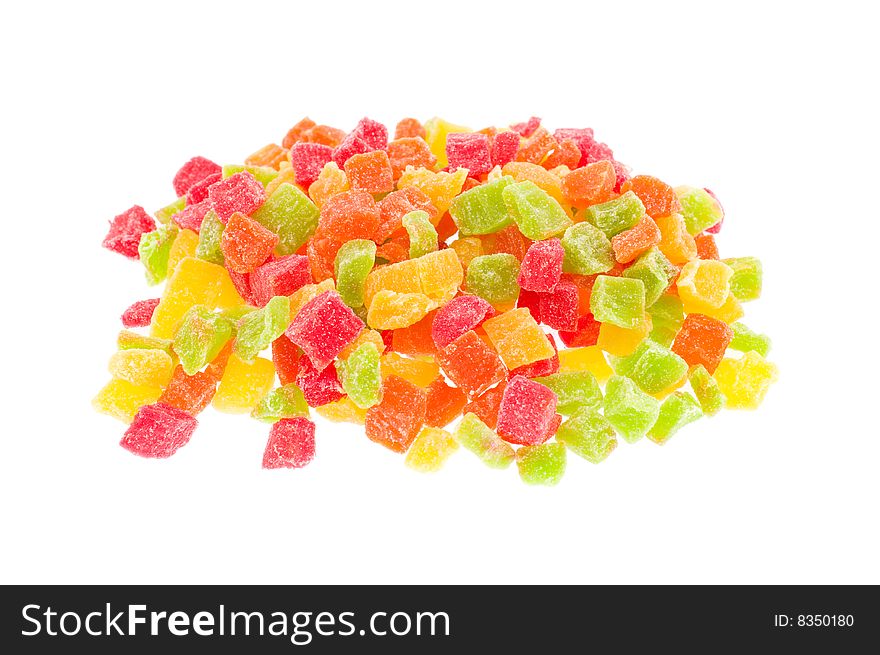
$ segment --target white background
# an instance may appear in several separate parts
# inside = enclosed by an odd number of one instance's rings
[[[694,4],[445,2],[281,3],[4,3],[0,20],[2,235],[2,453],[0,457],[0,582],[214,583],[514,583],[880,583],[878,551],[877,302],[878,186],[877,22],[862,2]],[[259,467],[268,427],[249,419],[206,411],[193,441],[167,462],[136,459],[117,446],[124,425],[92,411],[89,400],[105,381],[122,310],[133,300],[153,296],[138,265],[99,248],[109,219],[136,202],[152,210],[174,199],[170,180],[181,163],[197,154],[232,163],[283,134],[302,115],[348,129],[364,114],[393,125],[399,117],[437,115],[478,128],[541,116],[549,127],[592,126],[625,163],[675,184],[709,186],[720,196],[729,217],[718,240],[723,256],[757,255],[765,265],[765,296],[747,307],[746,323],[772,335],[781,377],[758,413],[727,412],[689,427],[664,446],[623,444],[599,467],[570,455],[567,476],[556,489],[524,487],[513,469],[497,473],[462,452],[439,474],[425,477],[406,469],[400,457],[368,441],[359,427],[319,423],[318,458],[304,470],[264,472]]]

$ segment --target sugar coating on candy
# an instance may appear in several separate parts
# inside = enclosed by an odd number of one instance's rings
[[[408,117],[400,120],[395,127],[394,138],[399,139],[409,137],[417,137],[424,138],[426,133],[425,129],[421,122],[417,119]]]
[[[248,171],[241,171],[211,186],[208,197],[211,206],[225,224],[236,211],[248,216],[262,205],[265,200],[265,190],[262,184]]]
[[[506,379],[506,369],[499,355],[482,340],[472,329],[462,335],[437,352],[437,360],[447,377],[457,386],[462,389],[471,397],[478,396],[488,389]]]
[[[681,207],[680,213],[683,217],[689,233],[695,235],[721,222],[724,215],[720,204],[715,197],[704,189],[686,186],[675,187],[675,192]]]
[[[658,248],[652,247],[640,256],[623,272],[622,277],[641,280],[645,290],[645,306],[650,309],[668,288],[676,272],[675,268]]]
[[[195,417],[210,404],[217,387],[217,379],[208,372],[200,371],[191,376],[186,374],[181,366],[176,366],[170,380],[159,398],[158,402],[180,409]]]
[[[495,315],[494,310],[489,302],[478,296],[470,295],[462,295],[451,300],[438,311],[433,320],[431,330],[432,337],[437,348],[444,348],[457,338],[480,325],[485,319]]]
[[[289,296],[305,285],[313,283],[310,265],[307,257],[293,254],[261,265],[251,272],[249,280],[250,285],[251,297],[259,307],[265,306],[274,296]]]
[[[293,144],[290,150],[290,162],[295,174],[295,179],[300,186],[307,188],[316,181],[325,165],[333,159],[333,150],[330,146],[314,143],[301,143]]]
[[[367,410],[364,410],[356,406],[346,395],[338,400],[321,405],[315,408],[316,412],[321,416],[332,422],[343,422],[361,425],[365,424]]]
[[[560,482],[564,474],[566,466],[566,447],[560,443],[545,443],[538,445],[523,446],[516,451],[516,462],[520,477],[526,484],[537,485],[554,486]]]
[[[660,393],[683,378],[688,370],[687,362],[675,353],[661,345],[647,339],[629,356],[617,359],[613,365],[615,372],[630,378],[644,391],[651,394]]]
[[[280,256],[296,253],[310,239],[317,229],[320,211],[311,199],[295,185],[286,182],[279,185],[259,208],[251,214],[252,219],[278,236],[276,251]]]
[[[542,240],[561,234],[573,223],[560,204],[532,181],[527,180],[507,185],[502,191],[502,197],[508,210],[523,235],[532,240]]]
[[[648,215],[652,217],[668,216],[674,213],[681,213],[682,207],[676,192],[672,187],[655,177],[644,175],[636,175],[625,182],[621,188],[622,193],[631,191],[641,200]]]
[[[212,401],[213,407],[219,411],[227,413],[250,413],[254,407],[271,389],[274,378],[274,368],[270,360],[258,357],[249,362],[242,359],[234,353],[229,357],[217,390]]]
[[[274,297],[262,308],[248,313],[239,321],[234,347],[237,354],[244,360],[251,360],[258,354],[271,346],[272,342],[284,333],[290,320],[290,299],[286,296],[280,295]]]
[[[510,379],[504,392],[499,409],[497,428],[498,435],[510,443],[525,445],[532,445],[545,442],[550,436],[548,432],[556,416],[556,395],[546,386],[517,375]]]
[[[503,196],[504,189],[513,183],[513,179],[508,176],[504,176],[485,184],[475,187],[456,196],[449,207],[450,214],[458,227],[460,233],[464,236],[494,233],[511,224],[513,220]]]
[[[740,301],[748,301],[758,299],[761,293],[763,272],[760,260],[754,257],[740,257],[721,260],[733,271],[729,281],[731,293]]]
[[[387,152],[392,171],[393,180],[399,179],[408,166],[419,168],[433,169],[436,163],[436,158],[423,138],[399,138],[389,143]]]
[[[511,131],[506,132],[499,132],[495,137],[492,143],[491,156],[491,161],[493,166],[503,166],[508,163],[514,161],[520,142],[520,136],[517,132]]]
[[[387,193],[393,190],[394,184],[392,167],[387,153],[383,150],[375,150],[370,152],[353,155],[345,162],[344,169],[352,189],[361,189],[373,194]]]
[[[120,350],[144,348],[155,348],[171,353],[172,341],[168,339],[163,339],[139,334],[130,330],[121,330],[118,334],[116,347]]]
[[[424,427],[418,435],[407,452],[404,463],[410,468],[417,471],[426,473],[439,471],[447,460],[458,448],[459,444],[449,432],[438,428],[430,427]]]
[[[430,171],[424,168],[415,168],[408,165],[398,181],[398,189],[407,188],[413,186],[419,188],[430,200],[440,215],[449,210],[451,204],[458,194],[462,192],[467,176],[467,170],[459,169],[453,172],[442,171],[438,172]]]
[[[726,399],[726,407],[733,409],[756,409],[762,402],[769,388],[778,378],[778,370],[775,365],[767,361],[758,353],[754,351],[746,352],[740,359],[727,358],[723,359],[714,373],[714,377]]]
[[[295,382],[299,369],[299,362],[302,355],[302,350],[284,335],[280,335],[272,344],[272,360],[275,367],[278,378],[282,385]]]
[[[676,282],[678,293],[683,302],[699,306],[704,305],[709,308],[719,308],[724,304],[731,292],[730,281],[733,275],[733,270],[721,261],[696,259],[688,262],[683,266]]]
[[[628,443],[635,443],[647,434],[656,421],[660,410],[660,401],[640,389],[631,379],[621,376],[613,376],[607,381],[603,403],[604,416],[617,433]]]
[[[272,390],[264,396],[251,413],[252,417],[263,422],[273,423],[285,418],[302,417],[308,417],[308,406],[302,392],[296,384],[288,384]]]
[[[658,444],[664,444],[683,427],[697,420],[704,415],[698,402],[688,393],[676,391],[666,398],[661,405],[658,418],[648,433],[648,438]]]
[[[172,456],[180,448],[188,443],[197,425],[197,421],[194,417],[179,409],[160,403],[141,406],[120,442],[121,446],[135,455],[151,458],[166,458]]]
[[[411,326],[423,318],[432,310],[436,308],[436,303],[423,293],[400,293],[383,289],[373,296],[367,312],[367,324],[374,329],[383,330],[395,330]]]
[[[634,260],[637,256],[650,248],[659,244],[661,237],[660,231],[653,219],[647,213],[636,226],[615,235],[611,240],[615,258],[620,263],[628,263]]]
[[[396,376],[390,376],[384,380],[382,400],[367,411],[365,426],[367,437],[371,440],[399,453],[406,452],[415,439],[424,424],[426,408],[426,394],[422,389],[403,379]]]
[[[609,239],[636,226],[646,214],[644,206],[639,198],[631,190],[605,203],[589,206],[586,210],[586,216],[589,221],[604,232]]]
[[[190,188],[209,177],[221,173],[221,167],[217,164],[204,157],[198,156],[189,160],[178,170],[173,179],[173,185],[176,196],[185,196]]]
[[[129,349],[116,352],[111,358],[108,364],[108,371],[116,378],[125,380],[134,385],[164,387],[170,380],[174,365],[170,355],[163,349]]]
[[[679,331],[674,340],[671,350],[682,357],[691,366],[702,365],[711,375],[722,359],[734,335],[733,330],[725,322],[700,314],[693,313],[686,316]]]
[[[555,350],[548,340],[546,335],[526,308],[517,308],[502,313],[483,322],[483,327],[489,339],[509,370],[513,370],[554,356]]]
[[[718,413],[724,406],[726,400],[717,382],[711,375],[703,365],[698,365],[691,368],[688,379],[695,396],[699,403],[704,414],[708,416],[712,416]]]
[[[381,395],[382,376],[380,366],[380,351],[374,343],[364,342],[345,361],[341,369],[343,389],[348,396],[357,406],[363,409],[368,409],[379,402]]]
[[[574,331],[559,330],[559,337],[566,346],[571,347],[583,347],[596,345],[601,327],[601,323],[597,321],[592,314],[587,314],[579,316],[576,328]]]
[[[546,334],[547,339],[554,352],[553,356],[548,358],[542,359],[509,370],[511,375],[521,375],[528,378],[533,378],[550,375],[559,372],[559,356],[558,351],[554,337],[550,334]]]
[[[684,264],[696,257],[697,253],[696,244],[693,237],[688,231],[684,220],[681,214],[672,214],[668,216],[655,217],[655,221],[661,233],[661,239],[658,245],[661,252],[674,264]]]
[[[519,286],[517,282],[520,266],[520,262],[512,255],[504,253],[485,255],[474,258],[468,267],[466,278],[468,291],[479,296],[494,305],[514,301],[519,293]]]
[[[503,440],[475,414],[467,412],[457,427],[454,435],[459,444],[469,451],[473,453],[489,468],[500,469],[508,468],[515,458],[515,451],[508,443]]]
[[[300,468],[311,462],[315,455],[315,424],[305,417],[282,418],[272,425],[268,441],[263,456],[262,465],[263,469]]]
[[[425,424],[429,426],[443,428],[460,416],[467,401],[467,396],[461,389],[448,385],[443,377],[438,375],[426,389],[426,413]]]
[[[565,446],[574,453],[592,463],[597,464],[606,459],[617,446],[617,441],[614,429],[607,418],[594,409],[582,406],[565,421],[561,425],[556,434],[557,441]]]
[[[319,407],[338,400],[344,396],[344,391],[335,366],[332,362],[321,370],[317,369],[308,357],[300,357],[298,369],[295,380],[296,385],[302,390],[307,403],[311,407]]]
[[[285,334],[291,341],[300,346],[315,367],[320,370],[330,364],[344,346],[353,341],[364,327],[364,323],[342,300],[338,293],[329,290],[314,298],[301,308],[287,329]]]
[[[582,408],[598,409],[602,403],[602,393],[597,380],[589,370],[569,371],[535,378],[534,381],[547,387],[553,392],[557,399],[556,410],[565,415],[570,415]]]
[[[558,284],[562,274],[565,251],[559,239],[549,239],[532,243],[529,247],[521,263],[517,281],[521,289],[545,293],[552,292]]]
[[[645,286],[641,280],[628,278],[599,275],[596,279],[593,286],[590,303],[591,311],[596,320],[600,322],[608,322],[623,328],[636,328],[643,323],[645,312]]]
[[[344,303],[350,307],[357,308],[364,305],[364,290],[367,276],[373,268],[375,261],[377,248],[375,242],[365,239],[352,239],[344,244],[337,253],[334,263],[334,269],[337,282],[337,290]]]
[[[187,311],[174,335],[173,350],[179,358],[182,367],[187,375],[193,375],[214,359],[233,334],[233,323],[228,319],[200,305],[194,305]]]
[[[607,161],[599,161],[583,167],[575,169],[563,177],[561,183],[561,193],[569,204],[579,209],[584,209],[590,206],[609,201],[613,196],[616,177],[616,173],[612,164]]]
[[[204,178],[190,187],[186,193],[186,205],[192,205],[197,204],[208,199],[208,192],[211,186],[221,180],[222,176],[219,171]]]
[[[470,176],[476,178],[489,172],[493,166],[488,136],[480,133],[452,133],[447,135],[445,147],[449,170],[454,170],[458,168],[466,168]]]
[[[553,291],[541,294],[540,303],[540,310],[541,322],[556,330],[577,330],[579,297],[578,288],[572,281],[562,280],[556,286]]]
[[[171,248],[178,231],[175,227],[162,225],[152,232],[143,233],[138,248],[138,257],[144,267],[146,280],[149,285],[156,285],[167,277]]]
[[[524,137],[529,137],[541,126],[541,120],[539,117],[531,116],[528,121],[514,124],[510,126],[513,131]]]
[[[110,227],[103,241],[103,247],[123,255],[130,259],[139,259],[138,248],[143,234],[151,232],[156,229],[156,223],[141,206],[136,205],[118,215],[110,223]]]
[[[735,322],[730,325],[733,333],[733,336],[729,344],[730,349],[744,352],[755,351],[763,357],[767,356],[772,344],[770,337],[766,335],[755,332],[741,322]]]
[[[666,294],[659,297],[657,301],[650,306],[648,310],[652,323],[652,329],[649,336],[654,341],[667,347],[671,345],[684,319],[683,305],[678,297]]]
[[[561,239],[561,244],[564,250],[563,272],[584,275],[590,275],[609,271],[614,265],[614,257],[611,243],[606,235],[596,227],[587,222],[580,222],[568,228]]]
[[[145,327],[149,325],[154,311],[160,300],[159,298],[137,301],[128,307],[123,313],[121,317],[121,321],[124,327],[128,328],[141,327]]]
[[[221,247],[227,268],[237,273],[250,273],[267,261],[279,241],[277,235],[242,213],[236,212],[230,216],[221,238]]]
[[[613,375],[613,371],[608,364],[602,351],[597,346],[586,346],[563,349],[559,351],[559,372],[590,371],[600,384],[605,382]]]
[[[381,358],[381,371],[383,378],[394,375],[404,379],[426,390],[440,374],[440,367],[432,358],[406,357],[392,351],[384,354]]]

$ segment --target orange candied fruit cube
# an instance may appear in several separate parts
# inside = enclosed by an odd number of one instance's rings
[[[616,261],[620,263],[627,263],[632,261],[640,254],[660,242],[661,233],[656,223],[649,215],[645,215],[639,223],[632,228],[614,236],[611,241]]]
[[[433,170],[437,162],[437,158],[431,151],[426,141],[421,137],[402,137],[389,142],[387,152],[390,161],[394,180],[398,179],[409,165],[416,168],[423,167]]]
[[[191,376],[184,372],[182,367],[178,365],[174,370],[171,380],[157,401],[182,410],[194,416],[204,410],[210,403],[216,390],[217,379],[206,371],[200,371]]]
[[[346,131],[326,125],[316,125],[302,133],[301,141],[311,143],[315,143],[328,146],[334,148],[341,144],[346,135]]]
[[[686,316],[679,331],[674,340],[671,350],[685,360],[689,366],[703,365],[709,373],[713,374],[721,361],[729,344],[733,337],[733,329],[723,321],[698,313],[691,313]]]
[[[639,197],[645,207],[647,214],[652,217],[667,216],[681,211],[681,205],[672,187],[655,177],[644,175],[637,175],[623,183],[621,190],[621,194],[631,190]]]
[[[563,196],[570,204],[579,209],[583,209],[595,204],[603,203],[612,199],[616,180],[616,172],[612,163],[606,160],[602,160],[574,170],[563,177],[561,183],[561,188]]]
[[[581,157],[581,152],[574,140],[564,139],[554,151],[549,154],[542,164],[544,168],[551,170],[559,166],[565,166],[571,170],[576,169]]]
[[[688,233],[684,219],[681,214],[674,213],[667,216],[659,216],[654,219],[661,233],[661,238],[658,246],[660,250],[672,264],[684,264],[697,257],[697,248],[693,237]]]
[[[551,151],[555,150],[559,144],[546,128],[539,127],[531,136],[521,143],[516,155],[516,161],[522,161],[537,164],[541,164]]]
[[[442,376],[438,376],[427,388],[426,424],[432,427],[443,428],[460,415],[467,401],[467,397],[461,389],[448,385]]]
[[[390,192],[394,186],[391,163],[388,154],[383,150],[376,150],[370,152],[352,155],[344,164],[344,170],[348,178],[349,183],[352,189],[361,189],[372,194],[378,194]]]
[[[305,132],[316,126],[316,123],[308,117],[304,117],[292,127],[288,131],[282,141],[282,147],[286,149],[290,149],[290,147],[301,140]]]
[[[421,122],[414,118],[403,118],[396,124],[394,138],[396,140],[406,138],[410,138],[419,137],[424,139],[426,135],[425,129]]]
[[[701,259],[706,260],[711,259],[716,260],[721,258],[713,235],[708,233],[702,233],[695,236],[694,239],[697,250],[697,256]]]
[[[426,409],[426,393],[419,387],[399,377],[392,375],[384,379],[382,387],[382,400],[367,411],[365,422],[365,431],[369,439],[386,447],[395,452],[402,453],[406,452],[418,434],[425,421]]]
[[[261,148],[247,157],[244,162],[246,165],[255,166],[264,166],[279,170],[281,163],[287,159],[287,150],[276,144],[272,143]]]

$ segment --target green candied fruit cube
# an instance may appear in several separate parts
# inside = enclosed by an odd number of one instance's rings
[[[236,325],[246,316],[257,310],[259,308],[246,304],[242,304],[231,307],[225,308],[219,310],[220,315],[232,321]]]
[[[409,253],[410,259],[414,259],[434,251],[438,250],[438,234],[427,212],[421,210],[417,210],[408,213],[402,217],[402,223],[409,237],[410,243],[410,249]]]
[[[252,417],[264,422],[273,423],[285,418],[302,417],[308,417],[309,409],[305,399],[303,393],[297,385],[291,383],[270,391],[254,408],[251,413]]]
[[[644,437],[654,424],[658,417],[660,409],[660,402],[640,389],[630,378],[617,375],[610,378],[606,384],[604,404],[604,415],[616,431],[629,443],[634,443]]]
[[[225,226],[213,209],[207,212],[202,222],[199,232],[199,239],[195,253],[197,258],[213,263],[221,265],[225,265],[225,258],[221,246],[222,237]]]
[[[540,445],[522,446],[516,452],[516,462],[520,477],[527,484],[552,486],[557,484],[563,477],[566,465],[566,447],[560,443],[545,443]]]
[[[661,405],[658,418],[654,425],[648,432],[648,438],[658,444],[664,444],[679,430],[686,425],[693,422],[702,417],[703,413],[698,402],[689,393],[676,391],[666,398]]]
[[[233,334],[233,325],[232,321],[200,305],[194,305],[185,314],[174,336],[173,349],[178,356],[184,372],[188,375],[193,375],[208,363],[214,359]]]
[[[645,286],[641,280],[614,276],[599,275],[594,282],[590,299],[590,309],[596,320],[600,322],[609,323],[625,329],[635,329],[643,324],[645,317]]]
[[[689,374],[689,381],[692,389],[702,409],[703,413],[709,416],[714,416],[724,407],[725,399],[716,380],[712,377],[703,365],[700,364],[692,368]]]
[[[772,343],[769,336],[755,332],[741,322],[736,322],[730,325],[733,331],[733,337],[728,347],[737,351],[744,352],[754,351],[759,353],[762,357],[766,357],[769,353]]]
[[[478,256],[472,259],[467,269],[466,280],[467,287],[470,292],[483,298],[493,304],[513,301],[518,297],[520,289],[517,280],[521,263],[515,256],[505,253],[494,254]]]
[[[146,278],[149,285],[155,285],[163,281],[168,276],[168,266],[170,253],[173,242],[178,232],[176,225],[161,225],[156,230],[142,234],[139,242],[138,251],[140,260],[144,266]]]
[[[467,413],[457,427],[454,436],[463,447],[473,453],[488,467],[498,469],[506,468],[515,460],[515,451],[509,444],[501,439],[498,435],[473,413]]]
[[[615,262],[611,242],[601,230],[586,221],[571,226],[565,232],[561,240],[564,251],[563,272],[583,275],[591,275],[608,271],[613,267]]]
[[[635,262],[622,272],[623,277],[641,280],[645,287],[645,299],[646,307],[651,307],[668,288],[676,270],[672,264],[658,248],[653,247],[637,258]]]
[[[335,275],[337,279],[336,288],[344,303],[352,308],[358,308],[364,306],[364,291],[366,279],[375,264],[377,247],[373,240],[357,239],[346,242],[340,247],[334,262]]]
[[[156,211],[154,215],[160,223],[167,224],[170,220],[172,216],[184,210],[186,205],[186,200],[185,196],[180,197],[172,203]]]
[[[507,185],[503,190],[502,195],[508,211],[523,235],[532,240],[546,240],[563,232],[572,225],[572,221],[565,212],[560,204],[532,181],[527,180],[522,182]]]
[[[239,165],[235,165],[224,165],[222,168],[222,178],[225,179],[237,173],[246,171],[252,174],[264,187],[276,177],[280,172],[271,167],[265,166]]]
[[[556,440],[579,456],[595,464],[601,463],[618,446],[614,428],[608,420],[595,409],[583,407],[562,424],[556,434]]]
[[[684,359],[667,348],[647,338],[640,343],[632,354],[621,358],[611,358],[613,368],[616,373],[630,378],[644,391],[650,394],[660,393],[684,378],[688,371],[688,366]]]
[[[682,325],[684,320],[683,304],[679,297],[671,295],[662,295],[649,307],[648,312],[651,316],[653,328],[649,336],[654,341],[666,347],[670,347]]]
[[[504,176],[490,182],[475,187],[456,196],[448,210],[462,236],[488,234],[497,232],[511,224],[513,220],[502,197],[505,187],[513,183],[513,177]]]
[[[609,239],[637,225],[646,214],[645,208],[639,197],[632,190],[627,192],[610,201],[588,207],[585,211],[586,218],[604,233]]]
[[[161,349],[170,354],[172,351],[172,341],[155,337],[142,335],[130,330],[121,330],[118,335],[117,340],[117,347],[119,350],[138,349]]]
[[[682,208],[680,212],[684,219],[687,230],[691,235],[695,235],[710,227],[715,225],[723,219],[723,210],[719,202],[709,193],[704,189],[688,186],[679,186],[674,190]]]
[[[276,249],[279,255],[288,255],[296,252],[311,238],[317,227],[320,212],[316,205],[295,185],[283,182],[250,217],[279,236],[279,241]]]
[[[274,296],[264,307],[250,312],[240,319],[234,349],[242,360],[249,361],[256,357],[259,353],[270,346],[273,341],[283,334],[290,322],[290,300],[288,296]]]
[[[753,257],[726,258],[722,262],[728,265],[734,271],[730,279],[730,290],[739,301],[747,301],[754,300],[760,297],[762,289],[762,265],[760,259]]]
[[[353,351],[341,366],[342,382],[343,389],[353,403],[362,409],[367,409],[377,404],[380,400],[382,379],[380,365],[380,354],[376,345],[371,342],[364,342]]]
[[[534,378],[534,381],[550,388],[557,395],[557,411],[564,415],[571,415],[583,407],[595,409],[601,406],[602,400],[602,394],[599,384],[591,372],[587,371],[572,371],[552,374],[547,376]]]

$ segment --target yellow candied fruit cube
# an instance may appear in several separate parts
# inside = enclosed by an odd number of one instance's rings
[[[676,283],[679,297],[685,302],[703,305],[713,308],[720,308],[730,296],[730,281],[733,274],[733,269],[719,260],[706,260],[694,259],[683,266]]]
[[[168,271],[173,273],[180,261],[187,257],[195,257],[196,250],[199,240],[199,234],[193,230],[183,229],[178,232],[175,238],[170,249],[168,264]]]
[[[332,161],[324,165],[317,179],[308,187],[308,195],[316,205],[320,208],[332,197],[349,190],[350,187],[346,173],[334,162]]]
[[[538,361],[552,358],[555,352],[547,337],[526,307],[507,311],[485,321],[482,326],[493,346],[509,370]]]
[[[279,174],[269,181],[266,187],[266,197],[270,197],[281,184],[286,183],[295,184],[295,171],[290,167],[290,163],[285,160],[279,169]]]
[[[425,122],[424,126],[426,134],[425,139],[428,144],[431,151],[437,159],[437,164],[438,168],[445,168],[448,164],[448,159],[446,153],[446,145],[447,135],[451,133],[467,133],[472,131],[470,128],[455,124],[438,117],[434,117]]]
[[[650,332],[652,328],[651,316],[647,314],[641,326],[632,329],[624,328],[608,323],[601,323],[596,345],[602,350],[614,356],[623,357],[631,354],[642,341]]]
[[[426,254],[416,259],[421,292],[440,305],[445,304],[455,296],[463,282],[464,276],[462,265],[455,251],[450,249],[445,249]]]
[[[134,385],[154,387],[165,387],[172,377],[174,362],[168,352],[160,349],[129,349],[116,352],[111,358],[108,365],[109,371],[113,377],[127,381]]]
[[[405,261],[376,268],[369,273],[365,282],[364,293],[365,305],[369,308],[375,295],[381,290],[393,291],[397,293],[422,293],[419,275],[417,260],[405,260]]]
[[[744,316],[744,312],[740,303],[731,291],[728,295],[726,300],[721,306],[717,308],[701,303],[682,299],[683,310],[686,314],[699,313],[711,317],[729,324],[735,322]]]
[[[487,182],[491,182],[497,180],[503,176],[502,167],[499,165],[495,165],[492,169],[487,176]]]
[[[439,221],[440,217],[448,210],[453,200],[461,191],[467,176],[467,169],[460,168],[453,172],[434,172],[424,168],[417,168],[407,165],[398,182],[398,189],[414,186],[418,188],[427,195],[438,211],[435,221]]]
[[[335,290],[335,284],[334,279],[330,278],[317,284],[309,284],[302,287],[289,296],[290,300],[290,320],[293,320],[305,304],[324,292]]]
[[[385,349],[385,344],[380,333],[368,328],[364,328],[359,334],[354,341],[343,348],[338,357],[342,360],[346,360],[358,347],[364,343],[370,342],[374,344],[381,354]]]
[[[446,461],[459,447],[457,440],[448,432],[439,428],[425,427],[417,436],[406,455],[405,463],[408,467],[420,472],[434,472],[440,470]]]
[[[726,400],[725,406],[732,409],[756,409],[762,402],[770,385],[778,379],[778,369],[775,364],[767,361],[758,353],[754,351],[746,352],[740,359],[725,358],[720,362],[714,374],[715,379]]]
[[[697,257],[697,247],[693,236],[688,233],[685,221],[681,214],[673,213],[668,216],[660,217],[654,219],[661,233],[661,240],[657,248],[674,264],[683,264]]]
[[[388,352],[381,357],[381,372],[383,379],[393,375],[404,379],[419,387],[426,388],[440,375],[440,367],[432,357],[418,358],[408,358],[394,352]]]
[[[482,241],[476,237],[460,238],[450,244],[450,248],[455,251],[464,270],[469,264],[474,258],[483,254],[482,249]]]
[[[225,267],[192,257],[184,257],[178,264],[168,281],[165,290],[152,318],[151,329],[151,336],[162,338],[172,338],[181,319],[189,308],[197,304],[206,306],[210,309],[234,307],[245,303],[234,287]]]
[[[102,388],[92,401],[93,406],[96,411],[116,418],[126,423],[130,423],[140,407],[157,402],[162,393],[162,388],[158,386],[151,386],[137,385],[122,379],[114,378]]]
[[[560,372],[590,371],[599,382],[604,383],[614,374],[612,369],[607,362],[602,350],[597,346],[586,346],[573,348],[559,349]]]
[[[339,400],[317,407],[316,412],[323,417],[334,422],[344,422],[364,425],[367,411],[368,410],[360,408],[352,402],[347,395]]]
[[[246,362],[233,353],[229,359],[212,402],[213,407],[219,411],[234,414],[238,413],[242,414],[251,412],[254,407],[271,389],[274,381],[275,371],[272,361],[258,357],[250,362]]]
[[[379,330],[393,330],[411,326],[426,316],[429,312],[437,307],[437,303],[422,293],[398,293],[383,288],[372,297],[367,314],[367,324],[372,328]]]

